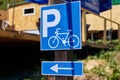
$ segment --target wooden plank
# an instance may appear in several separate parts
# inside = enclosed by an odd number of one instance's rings
[[[18,32],[12,31],[4,31],[0,30],[0,38],[5,38],[16,39],[23,40],[36,41],[40,41],[40,36],[38,35],[32,35]]]
[[[120,45],[120,24],[118,24],[118,42]]]
[[[82,41],[85,42],[86,42],[87,38],[86,29],[86,11],[83,10],[82,13]]]
[[[107,36],[106,25],[107,27],[106,23],[106,19],[104,19],[104,25],[103,38],[103,44],[106,44],[107,40]]]
[[[104,17],[93,12],[83,8],[80,9],[83,10],[89,13],[99,17],[107,20],[116,24],[120,24],[119,23],[110,19]]]
[[[91,36],[91,41],[94,42],[94,33],[92,31]]]
[[[83,42],[82,45],[83,46],[87,46],[95,48],[99,48],[106,49],[104,48],[109,49],[110,47],[114,47],[113,46],[112,44],[107,44],[99,43],[95,43],[85,42],[87,43]]]

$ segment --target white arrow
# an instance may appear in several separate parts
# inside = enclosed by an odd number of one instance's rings
[[[60,68],[59,69],[58,64],[53,65],[55,66],[50,67],[50,69],[57,73],[58,73],[58,70],[73,70],[73,68],[66,68],[62,67]]]

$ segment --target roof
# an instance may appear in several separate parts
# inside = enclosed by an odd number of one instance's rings
[[[18,2],[14,4],[9,4],[9,8],[12,7],[24,4],[28,4],[28,2],[24,1],[20,2]]]
[[[90,25],[88,29],[90,31],[103,31],[104,29],[104,19],[100,17],[90,14],[87,14],[86,19],[87,17],[87,24],[91,24]],[[106,18],[111,19],[111,20],[116,22],[120,24],[120,10],[117,9],[120,9],[120,5],[114,5],[116,6],[112,6],[112,9],[104,12],[100,13],[100,15]],[[110,23],[112,22],[107,21],[107,27],[106,25],[107,30],[110,30],[112,27],[112,30],[117,30],[118,28],[118,26],[114,23]]]
[[[33,2],[21,1],[23,2],[18,2],[14,4],[9,4],[9,8],[12,7],[21,5],[28,4],[32,3]],[[36,4],[38,3],[33,3]]]
[[[3,10],[0,10],[0,20],[6,20],[7,18],[7,11]]]

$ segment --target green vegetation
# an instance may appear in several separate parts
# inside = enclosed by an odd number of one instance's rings
[[[114,46],[115,47],[108,49],[110,50],[102,50],[98,52],[91,56],[88,56],[85,60],[85,62],[87,62],[91,60],[95,60],[96,63],[98,61],[101,62],[101,64],[97,63],[99,64],[90,70],[85,69],[87,68],[84,69],[85,73],[92,74],[98,74],[96,75],[100,76],[100,80],[120,80],[120,45],[118,45]],[[87,63],[84,64],[87,65]]]
[[[8,3],[12,3],[14,1],[12,0],[0,0],[0,9],[7,9],[7,5]]]
[[[25,0],[0,0],[0,9],[6,10],[7,8],[7,4],[11,4],[15,2],[14,1],[18,2],[23,1]]]

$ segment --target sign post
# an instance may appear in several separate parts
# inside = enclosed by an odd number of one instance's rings
[[[55,61],[66,61],[69,60],[67,58],[69,54],[68,54],[68,51],[55,51]],[[55,77],[55,80],[73,80],[73,77],[70,77],[68,78],[68,77],[65,77],[65,76],[63,77],[63,76],[57,76]],[[56,0],[53,0],[54,3],[53,4],[58,4],[58,3],[62,3],[62,0],[57,0],[57,1]],[[71,61],[74,58],[71,56]],[[70,53],[71,55],[73,55],[73,53]],[[55,1],[56,1],[56,2]]]
[[[67,61],[67,51],[55,51],[55,61]],[[60,77],[55,77],[55,80],[67,80],[67,77],[63,77],[59,76]],[[56,1],[57,0],[49,0],[49,5],[56,4],[58,3],[54,1]],[[63,1],[61,0],[57,1],[60,3]],[[70,80],[72,80],[74,78],[72,77]],[[50,76],[49,78],[51,78]],[[71,58],[72,60],[72,57]]]
[[[40,40],[41,38],[41,50],[48,50],[46,51],[54,50],[55,52],[55,61],[71,61],[70,65],[74,67],[75,66],[73,62],[73,56],[71,52],[72,52],[71,50],[77,49],[81,49],[82,45],[81,36],[81,7],[81,3],[80,1],[70,2],[62,4],[57,4],[63,2],[60,0],[50,0],[49,4],[52,6],[46,6],[41,8],[41,25],[40,29],[41,33]],[[59,65],[57,62],[56,64],[52,66],[54,67],[47,65],[52,68],[46,68],[50,70],[46,70],[51,72],[53,69],[57,74],[54,79],[51,75],[48,80],[73,80],[74,72],[73,68],[69,68],[69,65],[68,68],[60,66]],[[69,76],[64,76],[64,73],[60,73],[57,71],[62,69],[63,71],[64,69],[66,74],[66,70],[71,71],[72,75],[73,76],[67,77]],[[63,76],[60,75],[63,74]],[[51,62],[53,62],[52,60]],[[65,65],[64,63],[63,65]],[[42,66],[44,67],[46,66]],[[43,71],[45,70],[41,70]],[[45,75],[44,73],[43,75]],[[52,5],[53,4],[55,5]]]
[[[81,37],[81,12],[80,7],[81,9],[80,3],[81,5],[80,1],[72,2],[61,4],[58,3],[62,3],[62,0],[50,0],[49,5],[51,5],[52,6],[46,6],[41,8],[41,30],[40,28],[41,36],[41,50],[54,50],[55,52],[55,61],[73,61],[73,55],[72,50],[77,49],[81,49],[82,44]],[[56,80],[73,80],[73,76],[69,76],[69,77],[66,75],[64,76],[58,75],[55,76],[52,76],[56,78],[55,79]],[[56,66],[59,66],[57,65],[56,65],[51,68],[54,69],[54,67],[56,72],[59,70],[56,70]],[[49,78],[48,80],[54,79],[55,78],[53,78],[49,76]],[[65,69],[71,69],[69,68],[62,68],[64,70]],[[52,5],[53,3],[55,5]],[[60,68],[58,68],[58,69],[62,69]],[[72,72],[74,71],[73,69]],[[73,64],[72,62],[71,64]],[[44,69],[46,68],[42,68]],[[41,70],[43,71],[45,70]],[[75,12],[77,13],[74,13]]]

